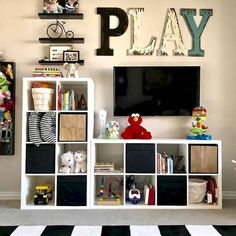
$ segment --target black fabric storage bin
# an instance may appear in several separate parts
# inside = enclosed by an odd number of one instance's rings
[[[38,173],[42,174],[46,173],[50,173],[54,174],[55,172],[55,145],[53,144],[42,144],[38,147],[33,144],[27,144],[26,147],[26,173],[30,174],[31,173]]]
[[[85,206],[87,205],[86,196],[87,177],[85,176],[58,176],[57,181],[57,206]]]
[[[158,176],[157,179],[157,205],[187,205],[187,177],[185,176]]]
[[[126,173],[155,173],[155,145],[153,144],[126,144]]]

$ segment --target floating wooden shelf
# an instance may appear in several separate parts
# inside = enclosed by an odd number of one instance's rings
[[[69,14],[63,13],[38,13],[39,18],[44,19],[83,19],[84,15],[80,13],[73,13]]]
[[[39,41],[42,43],[84,43],[84,38],[39,38]]]
[[[39,60],[39,64],[44,65],[51,65],[49,64],[54,65],[61,65],[65,63],[67,61],[55,61],[45,60],[41,59],[43,60]],[[70,63],[78,63],[80,65],[84,65],[84,60],[78,60],[80,61],[67,62]]]

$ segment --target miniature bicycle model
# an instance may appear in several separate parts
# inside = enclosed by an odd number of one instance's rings
[[[52,199],[52,190],[53,186],[50,184],[45,184],[41,185],[37,185],[35,188],[36,194],[35,192],[34,199],[34,205],[47,205],[50,199],[51,201]]]
[[[64,24],[65,24],[67,23],[63,21],[59,21],[57,18],[56,23],[53,23],[48,26],[47,31],[46,31],[49,38],[60,38],[62,35],[64,31],[66,38],[73,38],[74,36],[74,32],[70,30],[68,31],[65,30]]]

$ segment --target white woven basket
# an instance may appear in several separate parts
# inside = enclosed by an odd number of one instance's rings
[[[202,202],[206,193],[207,181],[202,179],[189,179],[189,202],[192,203],[197,203]]]
[[[34,109],[40,111],[46,111],[51,110],[52,106],[52,97],[54,90],[50,88],[32,88],[32,95],[34,103]]]

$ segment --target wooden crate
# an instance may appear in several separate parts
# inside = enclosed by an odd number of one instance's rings
[[[189,158],[190,168],[189,172],[192,173],[218,173],[218,149],[217,145],[190,145],[190,153]]]
[[[63,142],[64,141],[68,142],[73,141],[79,142],[82,141],[87,141],[87,135],[86,137],[87,129],[87,114],[83,113],[76,113],[71,114],[67,113],[60,113],[59,116],[59,123],[58,136],[58,140]]]

